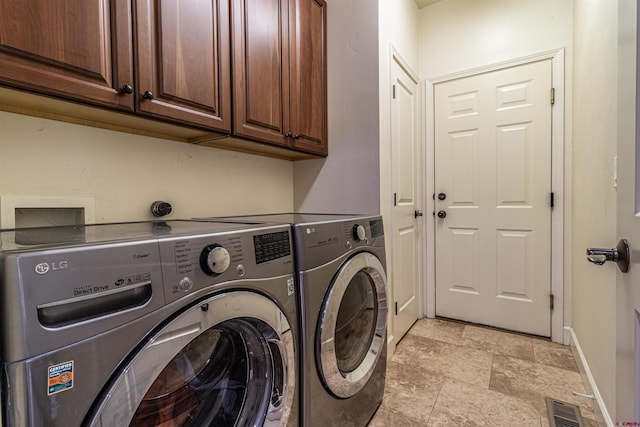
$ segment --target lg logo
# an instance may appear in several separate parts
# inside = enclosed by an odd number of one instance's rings
[[[50,264],[45,262],[37,264],[35,267],[35,272],[38,274],[43,275],[47,273],[51,270],[55,271],[64,269],[68,268],[68,261],[60,261],[56,263],[56,262]]]

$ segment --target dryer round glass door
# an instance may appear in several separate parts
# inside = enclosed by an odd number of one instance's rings
[[[89,424],[96,426],[226,426],[249,425],[280,426],[286,424],[292,406],[295,384],[295,358],[292,332],[284,315],[272,301],[258,294],[239,291],[218,295],[191,307],[171,321],[149,340],[121,370]]]
[[[316,334],[316,351],[319,355],[321,374],[327,388],[338,397],[345,398],[353,396],[363,388],[371,376],[379,359],[386,335],[387,310],[386,279],[384,268],[378,258],[367,252],[360,252],[344,263],[332,283],[325,297],[321,311]]]

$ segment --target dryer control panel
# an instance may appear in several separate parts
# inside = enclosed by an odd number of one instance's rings
[[[369,247],[384,248],[384,232],[382,219],[379,215],[370,217],[363,217],[340,221],[295,224],[294,229],[296,244],[301,246],[297,260],[297,270],[307,270],[324,264],[354,250]]]

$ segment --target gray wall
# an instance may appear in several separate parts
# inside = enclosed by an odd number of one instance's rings
[[[328,39],[328,101],[329,107],[328,124],[329,154],[328,158],[294,162],[294,205],[297,212],[321,212],[378,214],[380,209],[379,122],[378,0],[327,0]]]

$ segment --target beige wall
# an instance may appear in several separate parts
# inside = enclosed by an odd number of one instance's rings
[[[95,222],[146,220],[153,218],[148,209],[154,200],[165,200],[172,203],[174,210],[168,218],[188,218],[196,216],[224,215],[246,213],[289,211],[293,206],[293,162],[196,146],[188,144],[37,118],[0,111],[0,196],[60,197],[95,197]]]
[[[613,164],[616,153],[617,119],[617,99],[616,95],[618,30],[617,15],[617,2],[605,0],[575,0],[574,13],[574,91],[573,114],[574,131],[573,148],[573,249],[574,261],[572,270],[573,280],[573,328],[590,367],[598,388],[610,413],[615,410],[615,268],[604,268],[595,266],[587,262],[584,256],[585,247],[609,247],[615,245],[616,194],[613,185]]]
[[[567,58],[571,57],[572,33],[572,0],[446,0],[420,10],[420,19],[419,23],[420,73],[422,77],[432,78],[560,48],[567,48]],[[567,75],[570,75],[570,59],[567,59]]]

